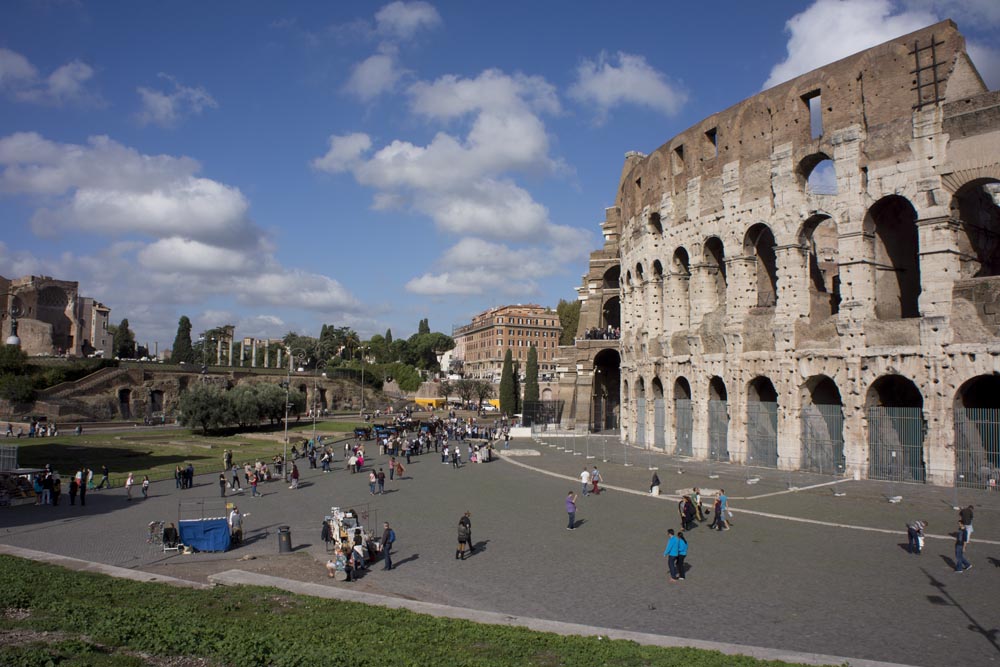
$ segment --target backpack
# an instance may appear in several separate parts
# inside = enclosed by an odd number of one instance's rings
[[[388,541],[389,544],[393,544],[395,542],[396,536],[394,530],[390,529]]]

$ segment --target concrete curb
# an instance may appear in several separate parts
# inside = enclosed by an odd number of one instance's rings
[[[238,570],[230,570],[208,577],[214,584],[235,586],[248,585],[278,588],[291,593],[398,609],[404,609],[441,618],[453,618],[485,624],[511,626],[568,636],[598,637],[633,641],[642,645],[665,647],[682,647],[716,651],[730,655],[743,655],[763,660],[775,660],[816,665],[848,665],[852,667],[908,667],[899,664],[736,644],[700,640],[620,630],[468,609],[349,590],[343,587],[297,581]]]
[[[149,583],[163,583],[175,586],[199,589],[212,589],[212,585],[199,583],[115,566],[92,562],[74,558],[7,545],[0,545],[0,554],[56,565],[68,569],[76,571],[100,573],[117,578]]]

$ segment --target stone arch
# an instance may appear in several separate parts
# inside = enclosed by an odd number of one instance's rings
[[[817,195],[838,195],[835,167],[833,160],[830,156],[822,152],[818,152],[805,157],[800,161],[796,171],[799,177],[800,184],[806,193]]]
[[[879,200],[869,209],[864,222],[865,230],[873,235],[875,271],[874,279],[875,291],[875,311],[877,319],[890,320],[919,317],[919,296],[921,291],[919,257],[919,242],[917,228],[917,213],[910,201],[898,195],[890,195]]]
[[[636,381],[636,400],[635,404],[636,426],[635,437],[634,441],[637,446],[644,447],[646,443],[647,420],[646,387],[645,379],[640,375]]]
[[[654,404],[653,446],[662,450],[665,446],[665,409],[664,390],[662,382],[658,376],[654,376],[651,382],[651,387]]]
[[[608,268],[604,273],[602,279],[602,288],[607,289],[620,289],[620,280],[621,270],[619,265],[615,265]]]
[[[620,328],[620,297],[616,295],[608,299],[605,302],[602,308],[602,328],[612,327],[614,329]]]
[[[869,455],[869,479],[924,482],[926,478],[925,458],[923,444],[926,427],[922,412],[924,398],[917,386],[909,379],[900,375],[891,374],[879,377],[869,387],[866,396]]]
[[[542,390],[541,395],[541,400],[546,401],[553,400],[553,392],[551,388],[546,387]]]
[[[777,440],[778,394],[770,379],[764,376],[757,376],[747,384],[747,417],[748,465],[759,465],[769,467],[778,467]]]
[[[996,490],[1000,484],[1000,374],[979,375],[967,381],[957,390],[954,401],[955,459],[955,484],[964,487]]]
[[[728,392],[724,380],[718,376],[712,376],[709,382],[708,423],[709,456],[712,460],[723,461],[729,461],[728,443],[729,423]]]
[[[682,245],[674,250],[671,262],[672,285],[671,296],[672,315],[674,320],[671,330],[676,331],[686,331],[690,325],[690,279],[691,275],[690,262],[687,250]]]
[[[809,279],[808,286],[810,298],[810,318],[821,319],[838,313],[841,301],[839,267],[839,240],[836,222],[826,214],[818,213],[807,219],[803,224],[799,233],[799,243],[803,245],[809,253],[808,262]]]
[[[618,351],[614,349],[603,349],[595,356],[593,364],[594,370],[594,377],[592,399],[592,416],[590,428],[597,432],[617,429],[619,421],[620,401],[628,405],[629,385],[627,379],[622,384],[620,370],[620,356]]]
[[[801,413],[802,447],[800,468],[824,474],[843,473],[846,467],[844,451],[843,422],[843,403],[841,394],[834,380],[825,375],[816,375],[807,379],[800,389],[802,409]]]
[[[774,235],[769,226],[763,223],[757,223],[749,228],[744,237],[743,247],[745,256],[755,258],[755,267],[750,277],[756,293],[755,306],[763,308],[771,308],[777,304],[777,262],[775,252],[776,241]]]
[[[726,302],[727,276],[724,245],[721,239],[715,235],[705,241],[703,249],[703,262],[714,290],[708,290],[714,295],[715,299],[713,310],[720,306],[724,306]]]
[[[974,278],[1000,275],[1000,180],[989,178],[981,178],[965,184],[955,192],[951,205],[952,218],[959,221],[958,242],[958,249],[962,264],[961,271],[961,278]]]
[[[679,376],[675,379],[673,388],[674,404],[674,415],[675,455],[692,456],[693,414],[692,393],[690,383],[684,376]]]
[[[161,412],[164,410],[164,392],[158,389],[154,389],[149,392],[149,414]]]

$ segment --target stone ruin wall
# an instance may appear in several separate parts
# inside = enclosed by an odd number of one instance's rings
[[[974,378],[1000,375],[1000,208],[1000,93],[988,91],[966,55],[964,40],[953,23],[946,21],[798,77],[707,118],[641,159],[628,157],[610,220],[620,218],[621,296],[622,438],[636,442],[638,397],[647,398],[644,446],[654,446],[654,399],[666,398],[665,450],[672,451],[673,399],[689,391],[693,404],[692,455],[708,457],[707,408],[711,378],[724,382],[730,418],[728,445],[731,461],[746,460],[746,405],[753,381],[766,377],[778,395],[778,468],[798,469],[801,462],[800,409],[810,401],[808,387],[822,376],[833,381],[843,406],[847,474],[868,475],[867,407],[883,400],[872,386],[881,378],[900,375],[919,388],[926,427],[924,446],[928,482],[951,484],[955,468],[953,410],[962,386]],[[831,159],[836,188],[809,183],[814,167]],[[936,66],[922,71],[923,86],[916,87],[915,65],[931,66],[931,51],[912,52],[933,41]],[[819,94],[822,131],[816,138],[808,100]],[[927,86],[929,72],[936,72],[935,86]]]

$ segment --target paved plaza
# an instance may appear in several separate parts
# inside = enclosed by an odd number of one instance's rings
[[[404,479],[388,482],[385,496],[369,496],[367,474],[351,475],[340,460],[332,473],[302,468],[302,488],[293,491],[279,481],[262,485],[263,497],[233,496],[246,513],[247,545],[223,554],[167,555],[144,542],[150,520],[177,520],[179,501],[219,501],[218,472],[198,476],[193,490],[177,491],[172,481],[153,484],[151,499],[127,502],[121,489],[89,493],[86,509],[63,502],[59,507],[23,506],[0,511],[0,543],[119,566],[204,580],[207,573],[252,566],[242,558],[291,563],[293,578],[368,592],[498,613],[658,634],[916,665],[1000,665],[998,597],[1000,586],[1000,494],[960,490],[957,501],[976,504],[975,534],[968,554],[975,567],[962,575],[952,572],[955,491],[950,489],[860,481],[835,481],[828,477],[641,456],[632,451],[629,466],[594,442],[582,444],[551,439],[514,441],[508,459],[454,469],[433,453],[414,458]],[[321,521],[333,505],[367,511],[371,522],[389,520],[398,534],[392,573],[377,566],[356,584],[330,584],[321,563],[327,558],[320,536]],[[697,486],[707,489],[727,488],[735,515],[730,532],[708,531],[707,523],[690,531],[687,581],[669,583],[663,554],[666,528],[679,528],[675,500],[649,496],[650,463],[656,464],[665,494]],[[563,499],[569,490],[580,492],[579,470],[598,464],[608,491],[578,500],[578,530],[567,532]],[[454,560],[457,521],[465,510],[471,511],[476,553],[464,562]],[[906,553],[904,523],[916,517],[930,520],[925,554],[915,557]],[[277,527],[290,525],[296,553],[278,557]],[[888,503],[888,495],[902,495],[900,504]]]

